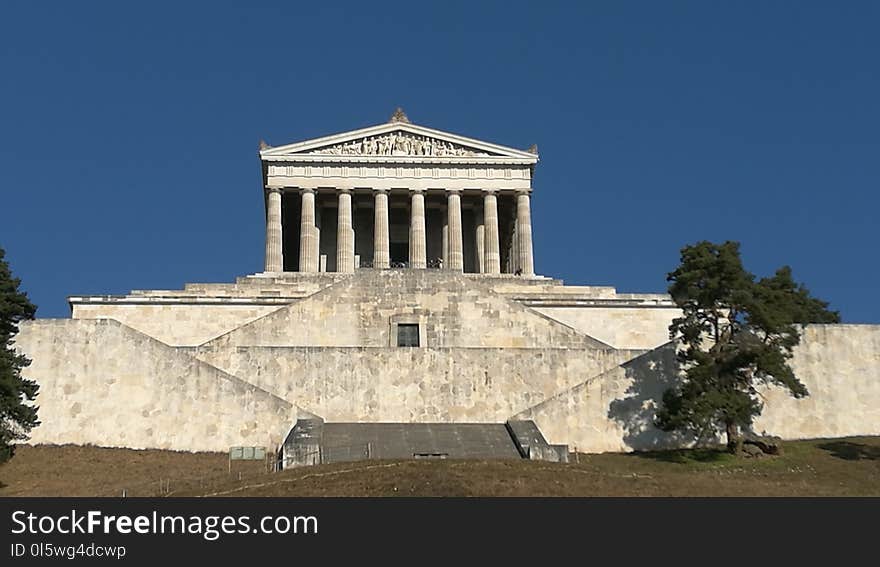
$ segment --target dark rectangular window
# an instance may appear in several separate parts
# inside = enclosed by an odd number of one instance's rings
[[[397,324],[397,346],[404,347],[419,347],[419,324]]]

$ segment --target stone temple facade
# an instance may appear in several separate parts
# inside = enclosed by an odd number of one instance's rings
[[[524,151],[414,125],[400,111],[386,124],[278,147],[260,146],[266,212],[265,271],[222,284],[187,284],[183,289],[138,291],[122,296],[72,296],[70,319],[41,319],[23,324],[16,346],[34,360],[26,375],[40,382],[40,426],[32,432],[33,443],[71,443],[121,447],[225,451],[234,446],[282,447],[287,465],[357,458],[520,456],[558,460],[567,454],[563,448],[591,452],[650,449],[688,442],[651,426],[654,407],[677,369],[667,327],[678,312],[667,295],[619,293],[612,287],[568,286],[558,279],[535,274],[530,205],[533,193],[552,202],[552,193],[534,189],[537,148]],[[755,430],[790,438],[880,434],[880,325],[819,325],[808,327],[792,364],[812,396],[796,401],[781,391],[770,390]]]

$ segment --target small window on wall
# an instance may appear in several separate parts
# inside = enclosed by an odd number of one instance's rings
[[[397,346],[402,347],[419,347],[419,324],[397,324]]]

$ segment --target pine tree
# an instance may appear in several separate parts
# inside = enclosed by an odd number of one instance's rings
[[[23,378],[20,372],[32,362],[23,355],[16,353],[12,346],[13,339],[18,331],[18,322],[34,318],[36,308],[29,300],[26,293],[19,291],[20,280],[13,277],[8,264],[5,260],[5,251],[0,246],[0,341],[2,345],[0,352],[0,464],[13,457],[15,442],[26,439],[29,431],[39,423],[37,416],[37,408],[29,403],[35,399],[39,386],[33,381]]]
[[[785,387],[795,399],[809,395],[807,388],[797,378],[788,363],[801,337],[801,326],[810,323],[837,323],[841,320],[837,312],[828,310],[828,304],[811,296],[807,289],[794,281],[789,267],[783,266],[771,277],[758,280],[742,266],[738,242],[726,242],[720,245],[704,241],[682,248],[680,266],[668,275],[669,293],[683,313],[670,324],[670,337],[680,345],[677,355],[682,371],[679,383],[664,393],[662,405],[657,413],[655,424],[663,430],[690,431],[702,439],[725,432],[729,452],[738,453],[742,448],[741,430],[750,427],[763,408],[757,389],[764,384]]]

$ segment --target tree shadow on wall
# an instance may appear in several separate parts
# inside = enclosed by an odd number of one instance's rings
[[[852,461],[863,460],[880,460],[880,446],[875,446],[847,441],[835,441],[833,442],[823,443],[818,445],[819,448],[830,452],[832,456],[840,459]]]
[[[665,449],[673,449],[693,445],[696,439],[692,434],[680,432],[665,432],[655,427],[654,422],[655,413],[661,402],[664,391],[675,384],[677,372],[674,344],[670,342],[635,358],[621,365],[625,372],[625,377],[630,383],[625,393],[626,397],[612,401],[609,405],[608,417],[619,423],[624,430],[624,442],[635,451],[659,451]],[[666,451],[662,453],[651,454],[649,457],[679,462],[680,456],[674,451]]]

